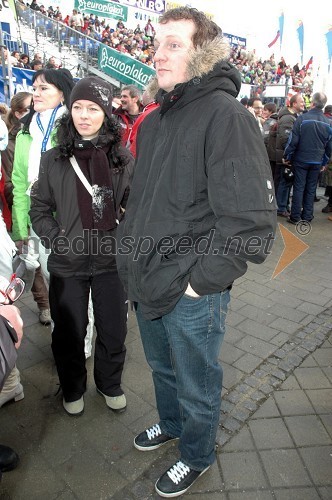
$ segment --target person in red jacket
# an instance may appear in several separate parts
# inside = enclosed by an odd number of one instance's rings
[[[144,108],[141,114],[139,115],[132,128],[129,140],[130,144],[130,150],[135,159],[136,157],[136,140],[139,127],[142,122],[146,117],[150,113],[154,110],[160,106],[155,100],[155,96],[158,90],[158,86],[157,79],[153,78],[146,89],[143,93],[142,100],[142,104]]]
[[[120,100],[121,100],[121,104],[113,114],[118,117],[120,124],[122,128],[122,145],[126,147],[130,147],[130,138],[132,131],[133,126],[143,108],[141,102],[141,91],[134,85],[129,85],[122,88]]]

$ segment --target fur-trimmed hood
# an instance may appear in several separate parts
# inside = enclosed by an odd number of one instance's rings
[[[222,37],[218,37],[211,41],[206,41],[202,46],[191,50],[190,59],[188,66],[188,81],[195,77],[201,78],[211,71],[212,71],[215,65],[221,61],[227,61],[230,53],[230,47],[228,41]]]
[[[187,82],[177,85],[173,91],[168,94],[183,94],[185,88],[189,86],[195,86],[200,94],[211,91],[218,88],[229,93],[234,97],[238,96],[241,86],[241,78],[240,74],[236,68],[228,62],[230,47],[228,42],[223,36],[207,42],[196,49],[192,49],[188,66],[188,78]],[[159,88],[156,76],[151,81],[148,86],[149,92],[154,95],[156,100],[161,104],[166,92]]]

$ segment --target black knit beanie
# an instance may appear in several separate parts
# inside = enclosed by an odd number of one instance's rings
[[[112,113],[112,86],[106,81],[98,77],[94,76],[90,76],[82,79],[77,82],[73,89],[71,93],[70,100],[70,110],[74,102],[78,100],[88,100],[93,102],[97,104],[102,108],[105,113],[107,117],[111,117]]]

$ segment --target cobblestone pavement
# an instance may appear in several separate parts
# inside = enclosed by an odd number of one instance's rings
[[[270,278],[283,250],[283,241],[279,233],[271,255],[259,266],[250,265],[247,274],[235,283],[227,323],[227,330],[220,356],[224,371],[223,403],[217,440],[217,462],[183,497],[214,500],[299,500],[332,499],[332,241],[332,224],[320,210],[327,202],[322,199],[315,207],[315,216],[310,234],[300,237],[310,248],[276,278]],[[122,384],[127,395],[128,407],[125,413],[117,415],[107,409],[103,399],[97,395],[92,377],[93,360],[87,360],[89,374],[84,416],[70,419],[63,411],[60,394],[55,395],[58,383],[50,347],[50,328],[38,324],[37,309],[30,295],[22,300],[21,310],[25,323],[25,336],[19,354],[19,365],[26,398],[19,403],[9,403],[0,409],[0,442],[12,447],[20,454],[21,464],[16,470],[5,474],[0,485],[0,500],[52,500],[155,499],[154,482],[178,455],[176,444],[170,444],[154,452],[142,453],[133,448],[133,436],[157,420],[151,373],[145,362],[135,318],[130,314],[127,342],[128,355]],[[297,229],[280,219],[281,223],[295,235]]]

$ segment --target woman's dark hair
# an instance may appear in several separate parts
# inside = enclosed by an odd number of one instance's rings
[[[71,92],[75,84],[75,82],[69,70],[60,68],[61,69],[42,69],[37,71],[33,76],[32,81],[32,85],[40,76],[41,80],[53,85],[63,92],[64,98],[64,103],[69,110],[70,96]],[[28,133],[30,124],[35,111],[32,104],[31,109],[23,128],[23,133]]]
[[[113,116],[109,118],[105,115],[103,124],[100,130],[99,135],[103,136],[105,142],[110,145],[108,156],[110,159],[112,164],[112,168],[121,172],[126,164],[128,163],[128,155],[123,154],[123,149],[121,152],[122,130],[121,126]],[[74,125],[72,117],[70,113],[66,113],[57,121],[56,136],[56,142],[60,153],[59,157],[69,157],[73,155],[75,141],[80,138],[80,137]]]

